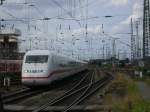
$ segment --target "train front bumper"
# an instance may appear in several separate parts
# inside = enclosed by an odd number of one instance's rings
[[[22,78],[22,84],[28,86],[39,86],[50,85],[51,81],[51,80],[47,78],[42,78],[44,79],[40,78]]]

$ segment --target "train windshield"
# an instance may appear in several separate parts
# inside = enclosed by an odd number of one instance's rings
[[[26,56],[26,60],[25,63],[47,63],[48,59],[48,55],[33,55],[31,56]]]

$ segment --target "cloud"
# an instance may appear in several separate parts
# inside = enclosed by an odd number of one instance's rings
[[[123,24],[129,24],[132,17],[133,20],[135,20],[143,16],[141,15],[143,14],[142,11],[142,5],[141,7],[140,3],[136,2],[138,3],[135,3],[133,7],[133,11],[132,15],[131,15],[124,21],[120,23]]]
[[[93,27],[88,27],[87,30],[88,33],[91,33],[96,34],[100,32],[101,28],[101,27],[102,26],[98,25]],[[73,30],[73,34],[80,34],[87,31],[86,30],[85,28],[80,28],[78,29]]]
[[[143,7],[141,6],[141,2],[142,1],[138,0],[134,3],[132,10],[132,14],[127,17],[127,18],[120,22],[111,29],[113,29],[112,32],[115,33],[123,31],[126,29],[128,29],[129,26],[131,21],[131,17],[133,20],[134,21],[135,21],[140,18],[141,20],[143,13],[142,11]]]
[[[111,4],[117,6],[121,6],[128,5],[126,4],[130,1],[128,0],[111,0]]]
[[[91,38],[95,37],[101,32],[101,25],[99,24],[104,24],[104,26],[105,32],[112,33],[122,32],[126,32],[126,29],[130,31],[129,27],[131,16],[134,20],[136,19],[142,15],[142,11],[141,0],[99,0],[93,1],[95,0],[89,0],[89,4],[88,6],[89,8],[88,13],[89,17],[96,16],[100,17],[99,19],[94,19],[88,20],[88,37]],[[81,21],[80,20],[82,28],[81,29],[77,23],[77,22],[69,20],[70,21],[64,20],[52,19],[48,21],[31,21],[30,24],[35,26],[39,28],[41,31],[32,29],[31,33],[36,35],[32,35],[33,37],[37,36],[42,39],[45,38],[51,39],[52,38],[56,38],[56,29],[59,30],[59,26],[61,23],[62,27],[62,30],[66,30],[67,31],[62,31],[64,35],[63,38],[65,38],[68,42],[68,40],[74,38],[70,35],[74,33],[76,37],[81,38],[85,36],[85,32],[86,32],[84,27],[86,23],[86,19]],[[33,18],[38,19],[43,18],[43,14],[46,17],[51,17],[63,14],[62,18],[72,18],[65,12],[70,11],[71,13],[70,1],[75,1],[73,0],[27,0],[31,4],[35,5],[36,8],[32,7],[31,9],[30,7],[30,17]],[[28,18],[28,6],[27,4],[23,4],[26,0],[6,0],[0,9],[4,10],[17,17],[18,18]],[[86,0],[81,0],[82,4],[77,3],[76,9],[75,12],[76,12],[75,16],[79,18],[85,18],[86,16]],[[15,24],[16,27],[21,29],[23,33],[23,37],[29,38],[29,33],[27,28],[27,24],[25,24],[21,22],[17,22],[13,21],[15,22],[10,22],[10,24]],[[123,14],[127,14],[125,13],[129,13],[131,14],[127,17],[118,17],[108,19],[101,17],[106,15],[111,15],[113,16]],[[1,18],[12,19],[10,18],[15,19],[14,18],[10,16],[1,10],[0,10],[0,14]],[[61,9],[59,5],[55,3],[52,1],[57,1],[64,9]],[[68,31],[68,26],[69,26],[70,24],[72,33]],[[82,47],[86,44],[81,42],[80,46]],[[61,31],[59,32],[57,33],[61,33]],[[82,35],[83,33],[84,31],[84,35]],[[61,34],[59,38],[61,38]],[[68,11],[63,10],[65,9]]]
[[[23,3],[21,2],[25,0],[5,0],[4,3]]]

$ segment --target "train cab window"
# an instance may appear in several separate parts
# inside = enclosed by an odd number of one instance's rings
[[[32,55],[30,56],[26,56],[26,60],[25,63],[47,63],[48,61],[48,55]]]

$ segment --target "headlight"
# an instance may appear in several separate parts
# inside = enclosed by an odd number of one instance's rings
[[[24,73],[28,73],[28,70],[24,70]]]
[[[45,70],[41,70],[42,73],[45,73],[47,71]]]

